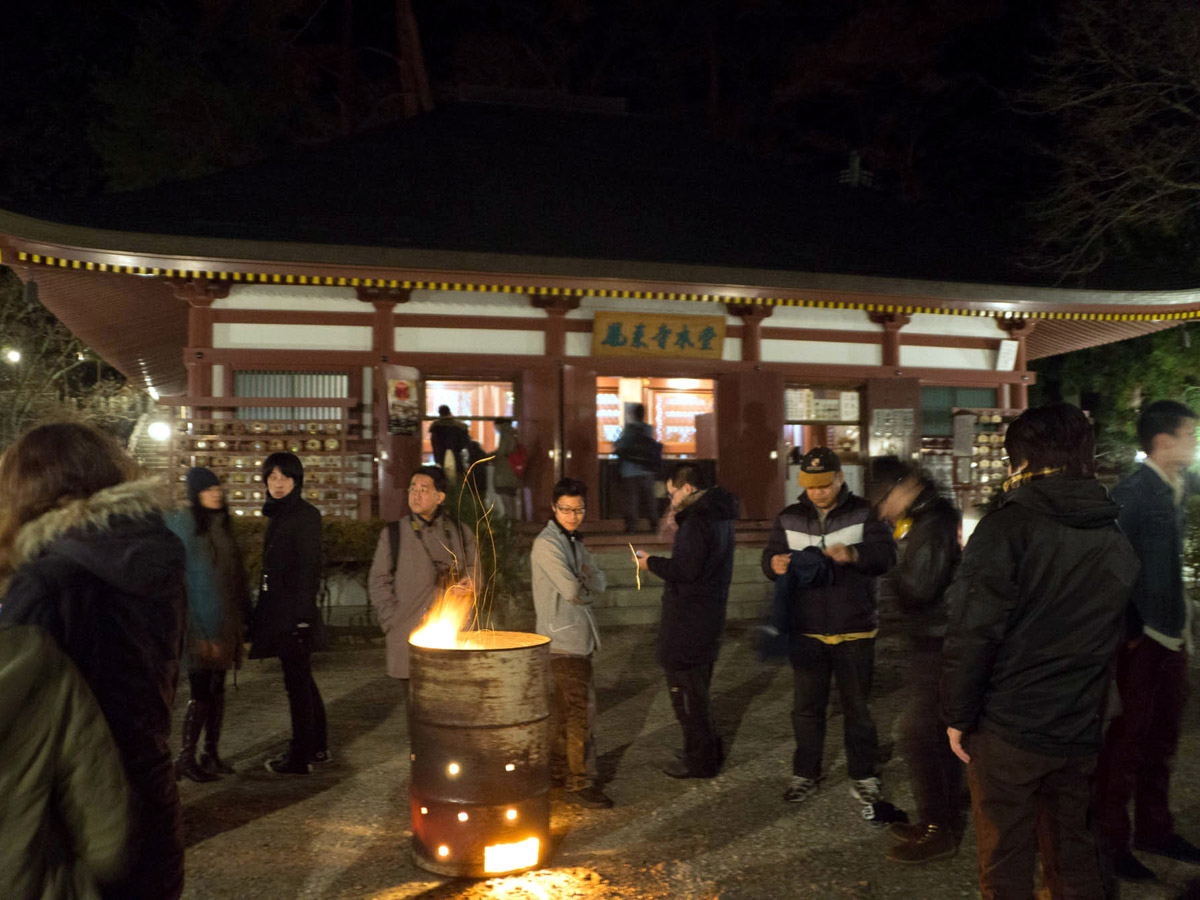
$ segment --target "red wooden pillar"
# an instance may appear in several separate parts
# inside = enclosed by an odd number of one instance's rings
[[[531,306],[543,310],[547,315],[545,326],[545,343],[544,352],[547,359],[558,361],[562,361],[565,356],[565,338],[566,332],[565,317],[567,312],[578,308],[581,300],[577,297],[570,297],[555,295],[529,295]]]
[[[542,521],[549,517],[553,485],[560,476],[563,454],[560,414],[560,370],[556,364],[522,370],[519,374],[519,407],[517,415],[520,436],[528,451],[528,462],[523,484],[531,493],[533,522]]]
[[[188,303],[188,344],[191,351],[184,363],[188,373],[187,397],[195,398],[213,395],[212,364],[205,359],[204,352],[213,347],[213,334],[211,305],[215,300],[227,297],[230,289],[228,282],[214,281],[204,278],[172,281],[175,297]]]
[[[717,380],[718,481],[740,498],[742,519],[772,519],[784,505],[784,482],[786,475],[786,463],[783,442],[784,402],[784,379],[779,373],[757,370],[723,373]]]
[[[407,510],[406,493],[409,476],[420,463],[421,437],[419,430],[416,435],[392,435],[388,433],[388,406],[387,383],[390,367],[403,363],[394,352],[394,306],[409,301],[412,291],[396,288],[358,286],[356,290],[359,300],[372,304],[374,311],[372,326],[372,351],[378,355],[372,378],[372,423],[375,439],[375,487],[378,493],[379,516],[389,521],[397,519]]]
[[[1021,373],[1023,381],[1010,384],[1010,408],[1023,409],[1028,408],[1028,379],[1026,339],[1035,327],[1036,322],[1022,318],[1005,319],[1001,318],[996,321],[1000,328],[1007,333],[1009,339],[1017,341],[1017,349],[1014,367],[1015,372]]]
[[[773,313],[773,307],[768,305],[735,303],[728,304],[726,308],[728,313],[741,319],[743,324],[742,339],[742,360],[749,362],[759,362],[761,358],[761,331],[762,321]]]
[[[883,339],[881,365],[893,367],[900,367],[901,329],[911,321],[910,316],[904,313],[888,312],[868,312],[871,321],[881,326],[884,330]]]

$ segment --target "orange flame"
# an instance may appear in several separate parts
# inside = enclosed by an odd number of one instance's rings
[[[532,837],[516,843],[492,845],[484,847],[484,872],[496,874],[530,868],[537,865],[540,847],[540,843],[538,837]]]
[[[410,634],[409,642],[417,646],[438,649],[464,649],[467,645],[463,637],[464,629],[471,617],[475,602],[474,590],[469,584],[460,584],[450,586],[438,597],[418,628]]]

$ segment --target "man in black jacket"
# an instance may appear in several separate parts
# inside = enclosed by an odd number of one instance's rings
[[[1026,411],[1009,426],[1005,439],[1011,474],[1002,503],[980,521],[968,545],[949,593],[950,614],[941,681],[941,707],[951,748],[967,765],[977,840],[981,895],[985,898],[1030,897],[1033,891],[1035,850],[1040,848],[1045,882],[1053,897],[1104,897],[1096,841],[1088,826],[1090,783],[1102,737],[1101,724],[1114,653],[1121,636],[1126,605],[1138,571],[1137,558],[1116,524],[1119,509],[1095,477],[1091,424],[1076,407],[1061,403]]]
[[[803,455],[799,482],[806,490],[798,502],[785,508],[776,519],[761,560],[764,573],[773,581],[787,572],[793,552],[817,546],[836,563],[831,583],[797,589],[792,599],[789,654],[794,673],[793,723],[796,742],[791,782],[783,797],[787,802],[803,802],[815,793],[821,776],[822,753],[831,680],[836,676],[842,704],[848,774],[852,781],[851,794],[867,805],[882,800],[882,788],[877,769],[878,739],[868,702],[873,674],[875,638],[878,626],[874,580],[894,565],[897,553],[890,527],[875,516],[868,501],[851,493],[845,485],[838,455],[828,448],[818,447]]]
[[[954,855],[962,836],[962,764],[948,747],[938,711],[938,682],[947,617],[945,595],[961,557],[959,512],[931,480],[895,457],[882,457],[872,462],[872,487],[879,499],[878,514],[892,525],[900,547],[898,565],[880,580],[880,602],[893,602],[901,612],[900,627],[906,633],[908,665],[906,680],[907,703],[902,715],[899,740],[908,768],[919,816],[915,824],[898,822],[891,825],[892,835],[902,842],[888,850],[888,858],[896,862],[921,863]]]
[[[718,485],[704,490],[698,468],[680,463],[668,478],[667,487],[678,525],[670,557],[648,556],[638,551],[638,568],[650,571],[665,581],[656,658],[665,671],[674,710],[684,732],[685,743],[683,756],[664,767],[664,773],[677,778],[711,778],[718,773],[724,755],[713,723],[710,700],[710,685],[725,620],[735,544],[734,525],[740,506],[736,497]]]
[[[1097,786],[1097,821],[1105,851],[1112,857],[1115,874],[1132,882],[1154,879],[1154,873],[1131,854],[1128,805],[1132,798],[1136,805],[1134,849],[1192,863],[1200,863],[1200,849],[1176,833],[1168,802],[1170,770],[1180,736],[1187,681],[1187,635],[1190,617],[1182,578],[1184,472],[1195,460],[1197,414],[1179,402],[1161,401],[1148,405],[1139,417],[1138,435],[1147,460],[1115,489],[1112,496],[1122,506],[1119,522],[1143,565],[1128,610],[1126,639],[1118,650],[1116,678],[1122,710],[1109,728],[1099,763]]]

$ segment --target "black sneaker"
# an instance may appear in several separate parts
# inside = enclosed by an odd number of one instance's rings
[[[318,765],[328,763],[332,760],[331,752],[327,750],[320,750],[313,754],[310,760],[311,763]]]
[[[283,757],[283,759],[273,759],[266,761],[265,766],[267,771],[277,775],[309,775],[313,772],[311,763],[297,763]]]
[[[1172,834],[1163,841],[1151,844],[1139,841],[1134,841],[1133,848],[1139,851],[1161,856],[1174,860],[1192,864],[1200,864],[1200,848],[1190,842],[1178,834]]]
[[[1126,850],[1118,854],[1112,858],[1112,867],[1114,875],[1121,880],[1131,882],[1147,882],[1156,880],[1157,876],[1154,872],[1139,861],[1130,851]]]
[[[563,796],[565,800],[577,806],[595,809],[604,809],[613,808],[614,802],[595,785],[592,785],[575,791],[566,791]]]

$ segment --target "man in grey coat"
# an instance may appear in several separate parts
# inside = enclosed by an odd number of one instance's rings
[[[594,723],[596,706],[591,657],[600,642],[591,607],[606,585],[605,573],[596,566],[578,531],[586,513],[586,485],[575,479],[563,478],[553,488],[553,517],[535,540],[531,552],[532,590],[537,619],[536,632],[551,638],[551,666],[553,678],[552,727],[552,774],[564,773],[565,798],[579,806],[591,808],[610,808],[614,803],[595,784]]]
[[[412,474],[408,490],[409,514],[398,522],[392,523],[381,532],[368,579],[369,598],[386,637],[388,675],[404,680],[409,677],[409,636],[419,625],[440,592],[453,583],[474,581],[477,558],[476,541],[471,530],[450,519],[442,507],[445,500],[446,476],[440,467],[423,465]]]

